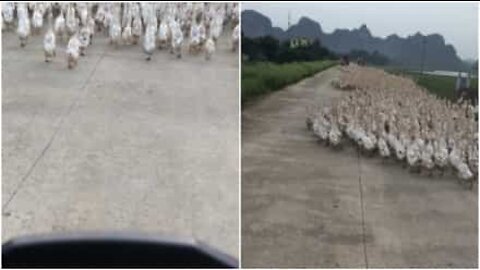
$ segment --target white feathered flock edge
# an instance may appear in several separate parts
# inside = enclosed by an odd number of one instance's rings
[[[331,83],[337,87],[351,90],[342,98],[327,106],[322,107],[310,112],[307,118],[307,125],[320,140],[334,147],[339,147],[347,142],[352,142],[359,148],[361,152],[370,155],[377,154],[385,159],[389,158],[403,162],[412,171],[419,173],[426,172],[431,175],[437,170],[442,176],[445,169],[452,169],[459,178],[472,186],[478,175],[478,133],[474,107],[466,102],[460,103],[454,103],[436,96],[415,84],[411,79],[389,74],[379,69],[351,65],[342,69],[342,73],[339,79]]]
[[[7,31],[15,29],[22,47],[27,46],[30,35],[39,35],[44,28],[44,21],[48,21],[43,43],[46,63],[52,61],[56,54],[57,40],[67,41],[67,59],[68,67],[72,68],[76,66],[80,56],[86,55],[87,48],[91,45],[96,31],[108,36],[111,45],[116,46],[141,44],[147,60],[151,60],[156,48],[167,49],[178,58],[182,58],[182,47],[185,43],[192,55],[203,51],[207,60],[211,59],[216,47],[216,42],[227,25],[233,29],[231,40],[231,48],[233,52],[238,48],[239,30],[239,10],[238,3],[146,3],[129,2],[119,3],[87,3],[83,2],[73,3],[20,3],[6,2],[2,4],[2,29]]]

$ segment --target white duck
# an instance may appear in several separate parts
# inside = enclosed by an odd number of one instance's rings
[[[232,35],[232,51],[235,52],[237,50],[238,46],[240,33],[239,24],[237,24],[234,29]]]
[[[469,180],[473,178],[473,174],[464,159],[460,149],[463,147],[459,146],[458,146],[454,144],[449,156],[449,161],[451,165],[457,172],[457,174],[461,180]]]
[[[427,170],[431,173],[435,165],[434,160],[434,150],[431,140],[427,140],[427,141],[424,146],[421,153],[421,164],[423,168]]]
[[[475,175],[478,176],[478,145],[475,143],[479,141],[476,139],[474,143],[468,147],[468,153],[467,162],[471,172]]]
[[[80,22],[82,26],[86,26],[88,23],[88,8],[87,3],[83,2],[79,2],[77,3],[76,4],[76,8],[79,16]]]
[[[386,134],[385,131],[383,131],[378,139],[377,143],[377,147],[382,158],[385,159],[389,158],[390,156],[390,150],[387,143],[385,139],[386,138]]]
[[[42,7],[40,4],[36,4],[34,9],[32,17],[32,23],[33,31],[35,34],[39,34],[41,29],[43,26],[43,12]]]
[[[328,136],[329,142],[329,144],[335,147],[336,147],[340,146],[342,138],[342,134],[340,130],[337,125],[338,124],[333,123],[329,132],[329,138]]]
[[[175,20],[171,23],[172,38],[171,43],[172,50],[174,54],[175,54],[177,58],[181,58],[182,56],[183,33],[181,30],[179,23]]]
[[[89,46],[91,41],[90,40],[91,34],[90,30],[88,26],[83,26],[80,30],[78,34],[79,46],[80,54],[81,56],[85,56],[87,47]]]
[[[155,48],[156,24],[156,18],[150,18],[146,27],[146,28],[143,45],[144,52],[147,54],[146,60],[148,61],[151,60],[152,55]]]
[[[386,140],[390,148],[395,149],[398,139],[396,135],[397,134],[397,130],[395,125],[391,120],[387,121],[387,125],[386,125],[388,128],[386,138]]]
[[[88,20],[87,18],[88,24],[87,22],[87,27],[89,31],[90,36],[89,41],[90,39],[90,44],[94,43],[93,42],[93,37],[95,33],[95,26],[96,24],[94,19],[92,18],[94,17],[89,16]]]
[[[103,29],[105,30],[105,34],[109,37],[111,38],[111,32],[110,34],[111,29],[111,25],[114,19],[114,8],[112,3],[106,3],[104,7],[105,10],[104,17],[102,24]]]
[[[322,141],[323,141],[327,142],[329,135],[329,130],[324,118],[315,118],[313,122],[313,130],[315,135]]]
[[[63,10],[60,10],[60,12],[58,16],[56,17],[54,27],[54,31],[56,35],[63,38],[64,36],[66,27],[65,20],[63,13]]]
[[[436,166],[440,171],[442,175],[444,171],[444,169],[448,164],[449,153],[447,147],[447,143],[445,139],[444,135],[439,133],[436,140],[435,140],[433,144],[434,152],[434,161]]]
[[[14,23],[14,13],[15,7],[14,3],[10,2],[4,2],[3,4],[2,2],[2,7],[3,23],[5,24],[5,28],[8,30]]]
[[[209,38],[205,43],[205,58],[206,60],[210,60],[212,56],[215,51],[215,43],[213,39],[214,38]]]
[[[70,37],[68,44],[66,52],[67,56],[67,60],[68,68],[71,69],[75,67],[77,65],[80,54],[80,41],[78,35],[79,34],[75,34]]]
[[[121,27],[124,28],[125,28],[130,20],[130,24],[131,23],[131,19],[132,3],[124,3],[123,6],[123,8],[121,22]]]
[[[415,133],[414,132],[413,138],[407,146],[406,149],[406,160],[408,164],[410,169],[413,170],[418,169],[421,162],[422,146],[422,141],[419,137],[419,134]]]
[[[24,48],[26,44],[31,31],[30,24],[30,20],[28,16],[27,6],[23,3],[19,3],[17,7],[17,13],[18,21],[17,34],[20,40],[20,46]]]
[[[96,11],[94,19],[99,29],[100,31],[104,24],[104,22],[106,19],[106,4],[102,3],[99,3],[97,7],[97,11]]]
[[[162,49],[167,47],[169,43],[170,39],[170,33],[168,25],[166,21],[166,19],[165,19],[161,21],[161,22],[158,29],[158,33],[157,37],[159,48]]]
[[[314,133],[320,140],[328,143],[329,132],[330,130],[331,124],[328,118],[329,113],[330,109],[327,107],[320,112],[313,122],[313,129]]]
[[[199,23],[198,26],[200,45],[202,45],[206,42],[207,36],[207,32],[205,24],[203,21]]]
[[[371,127],[367,127],[367,131],[366,135],[370,141],[371,142],[371,146],[368,142],[366,145],[367,146],[366,149],[370,154],[374,154],[372,153],[376,150],[377,142],[377,138],[374,131],[375,127],[375,126]]]
[[[406,155],[406,147],[402,142],[401,140],[397,139],[395,139],[394,142],[394,148],[397,159],[397,160],[402,161],[405,159]]]
[[[111,21],[109,29],[109,38],[110,44],[112,44],[116,46],[117,47],[120,42],[121,38],[121,25],[119,19],[115,16],[114,16]]]
[[[125,26],[122,33],[122,39],[124,43],[125,44],[129,45],[130,44],[133,42],[132,28],[131,23],[131,19],[125,23]]]
[[[364,132],[360,132],[359,134],[360,140],[360,145],[367,154],[372,154],[372,153],[375,149],[375,142],[370,135]]]
[[[362,132],[359,128],[355,118],[350,122],[348,124],[346,130],[346,132],[349,138],[355,143],[359,146],[360,146],[362,142],[361,143],[362,136]]]
[[[140,15],[140,11],[137,3],[134,3],[132,9],[133,16],[132,27],[132,36],[133,38],[132,43],[137,45],[138,41],[142,35],[143,31],[142,20]]]
[[[52,25],[53,16],[51,12],[49,12],[48,19],[48,29],[44,37],[44,41],[43,41],[45,57],[45,62],[50,62],[52,58],[56,56],[56,39],[54,31]]]
[[[70,4],[67,9],[66,18],[66,27],[67,33],[69,36],[69,37],[75,34],[78,30],[78,26],[79,22],[78,18],[76,18],[75,14],[75,10],[72,4]]]
[[[216,14],[213,19],[211,26],[211,35],[210,35],[213,40],[214,41],[216,42],[219,38],[222,32],[223,28],[223,18],[220,14]]]
[[[198,24],[198,20],[197,22],[193,23],[190,28],[190,32],[189,39],[190,37],[189,44],[189,50],[192,54],[193,53],[197,52],[199,47],[200,47],[200,25]]]

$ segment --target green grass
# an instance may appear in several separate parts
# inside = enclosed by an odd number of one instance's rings
[[[242,73],[241,77],[242,83],[242,104],[269,93],[280,89],[286,86],[297,82],[303,79],[337,64],[336,61],[325,60],[327,61],[302,62],[298,62],[283,64],[277,64],[266,62],[242,63]]]
[[[434,75],[420,74],[412,74],[411,77],[415,80],[417,84],[425,88],[439,97],[446,98],[451,100],[455,100],[455,92],[456,78],[454,77]]]
[[[387,72],[398,75],[403,75],[411,77],[417,84],[423,87],[433,94],[434,94],[442,98],[445,98],[454,101],[455,99],[455,95],[456,77],[447,76],[439,75],[423,74],[401,70],[395,70],[387,70]],[[478,78],[472,78],[471,85],[474,88],[478,89]]]

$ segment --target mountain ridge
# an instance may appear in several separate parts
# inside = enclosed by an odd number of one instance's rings
[[[432,70],[450,70],[454,71],[463,70],[467,68],[465,63],[459,57],[453,45],[445,43],[445,39],[442,35],[437,33],[425,35],[417,32],[406,37],[401,37],[394,33],[386,37],[377,37],[373,35],[366,24],[362,24],[360,27],[352,29],[336,29],[330,33],[324,33],[320,23],[306,16],[302,16],[297,23],[292,25],[286,30],[279,27],[274,27],[270,18],[254,10],[244,10],[241,15],[242,17],[242,32],[246,37],[253,38],[265,36],[270,36],[282,42],[295,37],[304,37],[312,39],[317,39],[328,49],[338,54],[347,54],[354,50],[362,50],[372,53],[376,51],[388,57],[394,64],[404,68],[416,69],[420,69],[422,65],[422,59],[425,58],[424,68]]]

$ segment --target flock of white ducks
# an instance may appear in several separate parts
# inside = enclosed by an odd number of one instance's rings
[[[411,79],[392,75],[378,69],[350,65],[344,68],[340,79],[332,82],[335,86],[345,89],[354,89],[330,106],[319,108],[307,117],[307,125],[320,140],[334,147],[340,147],[348,141],[354,143],[363,154],[372,155],[377,154],[386,159],[391,158],[400,161],[412,171],[418,173],[427,172],[430,176],[436,171],[443,175],[445,169],[451,169],[458,175],[459,179],[472,186],[478,175],[478,136],[477,123],[473,106],[466,103],[453,103],[447,100],[436,97],[414,83]]]
[[[80,57],[85,55],[95,35],[103,33],[108,36],[110,44],[114,46],[141,44],[147,60],[151,58],[157,48],[168,50],[178,58],[182,58],[182,48],[187,45],[189,53],[196,54],[203,52],[207,60],[211,58],[215,51],[218,39],[227,26],[233,28],[232,35],[230,40],[232,52],[238,49],[239,35],[239,14],[238,3],[148,3],[124,2],[88,3],[84,2],[72,3],[67,2],[51,3],[4,2],[2,6],[2,31],[16,31],[21,47],[27,46],[30,35],[40,35],[46,24],[46,30],[44,35],[43,44],[46,62],[52,61],[56,55],[57,41],[66,41],[66,51],[68,67],[72,68],[76,66]]]

